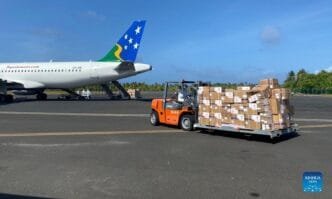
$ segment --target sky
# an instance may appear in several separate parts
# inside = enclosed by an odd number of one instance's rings
[[[215,0],[202,1],[190,0],[170,0],[166,1],[126,0],[117,1],[109,0],[5,0],[0,0],[0,62],[59,61],[81,61],[98,60],[108,52],[123,34],[134,20],[139,20],[143,19],[147,21],[143,37],[136,61],[151,64],[154,70],[129,78],[123,82],[137,81],[150,83],[184,79],[217,82],[244,82],[257,83],[259,79],[273,77],[277,78],[282,82],[290,70],[296,71],[302,68],[313,73],[322,70],[332,70],[332,1],[291,0],[283,1],[278,0],[260,1],[235,0],[231,1]]]

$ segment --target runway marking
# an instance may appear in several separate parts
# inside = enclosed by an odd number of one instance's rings
[[[297,122],[331,122],[332,124],[332,119],[318,119],[310,118],[312,119],[306,118],[295,118],[294,120]]]
[[[14,112],[4,111],[0,111],[0,114],[5,115],[33,115],[52,116],[77,116],[82,117],[80,116],[95,117],[149,117],[149,114],[116,114],[98,113],[66,113],[48,112]]]
[[[299,129],[312,128],[325,128],[332,127],[332,124],[322,124],[320,125],[303,125],[299,126],[301,128]]]
[[[174,130],[170,129],[168,130],[149,130],[129,131],[105,131],[87,132],[50,132],[26,133],[2,133],[1,132],[0,137],[29,137],[48,136],[72,136],[91,135],[116,135],[135,134],[161,134],[166,133],[164,134],[173,133],[181,133],[184,131],[178,130]]]
[[[108,140],[110,141],[96,142],[83,142],[71,143],[73,142],[67,143],[47,143],[43,144],[39,143],[15,143],[11,142],[7,143],[0,143],[0,146],[3,146],[8,147],[6,146],[25,147],[41,148],[50,147],[73,147],[92,146],[96,146],[115,145],[123,145],[130,144],[130,142],[124,141]]]

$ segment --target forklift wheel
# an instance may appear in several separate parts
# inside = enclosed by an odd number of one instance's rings
[[[150,115],[150,123],[154,126],[158,126],[159,124],[159,120],[158,113],[156,111],[152,111]]]
[[[183,130],[187,131],[191,131],[193,130],[194,116],[192,115],[183,115],[180,120],[180,126]]]

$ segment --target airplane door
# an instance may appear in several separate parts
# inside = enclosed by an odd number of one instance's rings
[[[90,74],[90,78],[93,79],[97,79],[95,80],[99,79],[98,68],[95,66],[91,66]]]

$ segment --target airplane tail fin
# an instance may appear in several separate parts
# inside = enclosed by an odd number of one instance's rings
[[[135,61],[140,44],[140,43],[143,33],[146,21],[134,21],[130,27],[111,50],[101,59],[98,61],[105,62],[111,61],[128,62],[135,62]]]

